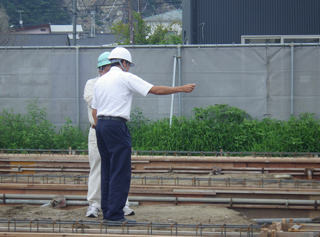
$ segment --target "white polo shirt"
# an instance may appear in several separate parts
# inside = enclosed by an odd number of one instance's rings
[[[106,116],[110,116],[121,117],[130,120],[130,116],[132,101],[134,93],[137,93],[145,97],[153,86],[139,77],[129,72],[124,72],[118,66],[113,66],[110,71],[99,78],[95,84],[94,89],[94,94],[92,104],[92,108],[97,109],[97,116],[102,115]]]

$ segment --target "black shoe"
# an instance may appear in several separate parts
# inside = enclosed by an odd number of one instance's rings
[[[135,212],[133,211],[128,214],[127,215],[127,216],[131,216],[135,215]]]

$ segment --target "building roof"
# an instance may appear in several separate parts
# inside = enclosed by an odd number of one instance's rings
[[[67,35],[68,34],[0,34],[0,46],[67,46],[69,45],[69,41]]]
[[[0,34],[0,46],[69,46],[73,44],[69,39],[67,33],[63,34],[54,34]],[[95,37],[90,37],[86,35],[82,35],[77,41],[77,45],[84,46],[94,46],[111,45],[115,43],[115,37],[113,34],[109,34],[96,34]]]
[[[143,20],[146,22],[167,22],[182,21],[182,10],[180,9],[176,9],[178,10],[174,10],[170,11],[160,14],[144,18]]]
[[[77,40],[77,44],[83,46],[93,46],[93,45],[97,46],[113,44],[115,43],[115,36],[112,34],[105,33],[103,34],[96,34],[95,37],[85,36],[84,35]]]
[[[20,32],[27,31],[36,29],[45,28],[43,27],[49,28],[50,26],[50,24],[41,24],[39,25],[25,26],[21,28],[18,28],[14,29],[15,31],[11,33]]]

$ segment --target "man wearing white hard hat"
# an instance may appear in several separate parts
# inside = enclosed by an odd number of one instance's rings
[[[88,152],[90,169],[88,179],[88,185],[87,200],[89,204],[86,214],[87,217],[91,217],[95,218],[98,217],[101,206],[101,179],[100,175],[101,167],[101,160],[97,145],[95,126],[95,122],[92,113],[92,109],[91,105],[93,96],[94,86],[99,77],[103,75],[109,71],[111,63],[108,59],[110,52],[104,52],[98,57],[98,61],[97,65],[99,76],[93,79],[89,79],[86,83],[84,90],[84,100],[86,101],[88,110],[88,117],[90,125],[88,137]],[[134,211],[129,207],[128,199],[123,209],[125,215],[134,215]]]
[[[102,76],[95,85],[92,105],[93,109],[93,115],[97,120],[96,128],[97,142],[101,158],[101,207],[103,214],[103,219],[108,221],[131,222],[124,217],[123,208],[127,199],[129,191],[131,179],[131,137],[128,129],[126,125],[126,121],[130,120],[131,106],[134,92],[144,96],[149,94],[166,95],[181,92],[190,93],[195,88],[195,84],[188,84],[181,86],[174,87],[164,86],[155,86],[145,81],[139,77],[133,74],[128,72],[133,63],[130,52],[125,48],[121,47],[117,47],[111,51],[108,58],[111,62],[111,68],[108,73]]]

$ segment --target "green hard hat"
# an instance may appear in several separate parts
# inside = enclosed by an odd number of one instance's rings
[[[98,68],[105,65],[111,64],[111,63],[108,58],[110,53],[111,52],[105,52],[101,54],[100,55],[98,58],[97,68],[98,66]]]

